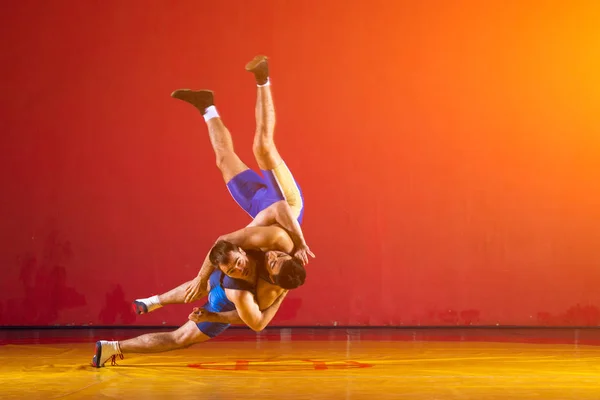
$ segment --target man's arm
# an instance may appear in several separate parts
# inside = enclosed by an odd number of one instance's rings
[[[291,238],[283,229],[276,226],[254,226],[244,228],[239,230],[219,237],[218,240],[225,240],[238,246],[245,249],[260,249],[277,250],[289,253],[294,249],[294,244]]]
[[[284,291],[274,302],[271,306],[261,312],[254,298],[254,295],[248,291],[242,290],[225,289],[228,297],[235,305],[240,320],[254,331],[262,331],[270,322],[275,315],[279,308],[288,291]],[[226,318],[224,317],[214,317],[217,318]]]
[[[240,324],[245,324],[239,315],[238,311],[234,310],[225,312],[216,312],[206,311],[205,309],[196,307],[190,315],[189,319],[195,322],[212,322],[217,323]],[[268,318],[267,324],[269,323],[277,312],[288,291],[284,291],[271,305],[264,310],[261,310],[264,316],[268,311],[267,320]]]
[[[184,301],[186,303],[192,302],[201,296],[201,294],[207,292],[208,281],[211,275],[215,268],[210,261],[209,257],[210,251],[206,257],[201,268],[200,269],[197,277],[192,280],[186,289]]]
[[[197,323],[200,322],[211,322],[215,323],[236,324],[244,324],[244,322],[239,316],[237,310],[230,311],[224,312],[215,312],[207,311],[203,309],[199,308],[194,308],[194,311],[189,315],[189,319]]]
[[[315,257],[308,247],[304,238],[302,230],[299,223],[296,218],[295,218],[289,205],[284,199],[275,203],[260,212],[248,226],[248,227],[259,226],[269,226],[274,224],[278,224],[290,234],[296,250],[296,255],[304,264],[308,264],[308,255]]]

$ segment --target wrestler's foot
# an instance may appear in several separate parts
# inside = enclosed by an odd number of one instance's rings
[[[162,307],[157,295],[151,297],[142,299],[137,299],[132,302],[132,308],[135,313],[139,315],[148,313]]]
[[[269,78],[268,63],[268,58],[263,55],[257,55],[254,59],[247,63],[245,67],[246,70],[254,74],[256,81],[258,85],[263,85],[267,83]]]
[[[132,308],[135,313],[139,315],[148,313],[149,312],[148,308],[146,304],[138,300],[134,300],[132,303]]]
[[[170,95],[173,97],[187,102],[191,104],[199,110],[204,115],[206,108],[214,105],[214,95],[212,91],[208,90],[200,90],[180,89],[175,91]]]
[[[111,365],[116,365],[116,358],[117,356],[123,359],[123,355],[120,351],[119,345],[117,341],[97,341],[95,347],[95,354],[92,360],[91,366],[98,368],[103,367],[106,362],[110,359],[111,361]]]

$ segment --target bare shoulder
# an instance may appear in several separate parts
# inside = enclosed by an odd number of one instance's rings
[[[270,250],[277,250],[289,253],[294,250],[294,244],[292,239],[288,232],[280,226],[276,224],[272,225],[248,228],[247,227],[249,234],[254,234],[262,238],[262,242],[260,246],[261,250],[265,251]]]
[[[284,229],[277,225],[272,225],[273,233],[276,238],[279,249],[277,250],[283,251],[289,253],[294,250],[294,244],[292,239],[288,232]]]
[[[227,298],[234,303],[238,304],[236,303],[242,302],[249,298],[253,298],[254,296],[252,293],[247,290],[243,290],[235,289],[225,288],[225,293]]]

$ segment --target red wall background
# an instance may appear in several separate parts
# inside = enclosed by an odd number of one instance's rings
[[[191,306],[174,306],[140,318],[130,313],[130,300],[162,292],[194,276],[214,238],[250,222],[231,200],[218,172],[202,118],[188,106],[169,98],[172,90],[183,87],[214,89],[220,113],[232,132],[239,154],[250,166],[256,167],[251,150],[254,120],[255,85],[242,66],[257,53],[269,54],[278,119],[277,144],[304,190],[306,205],[304,231],[318,258],[311,263],[307,285],[289,295],[274,325],[600,325],[600,160],[600,7],[593,2],[415,1],[186,1],[24,1],[4,5],[0,21],[1,92],[0,325],[124,325],[182,324]]]

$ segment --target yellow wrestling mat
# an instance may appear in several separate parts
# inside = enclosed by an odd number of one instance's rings
[[[547,338],[533,343],[518,343],[519,337],[506,341],[487,341],[480,337],[444,337],[442,341],[422,340],[413,333],[382,335],[341,332],[316,334],[313,340],[306,340],[307,335],[291,335],[289,328],[266,335],[249,333],[197,345],[188,349],[149,355],[127,355],[114,366],[95,369],[89,365],[93,355],[95,335],[88,342],[81,332],[72,337],[49,338],[21,340],[15,331],[0,347],[0,399],[319,399],[600,399],[600,347],[591,345],[539,343],[561,340]],[[117,336],[136,336],[142,332],[133,330]]]

